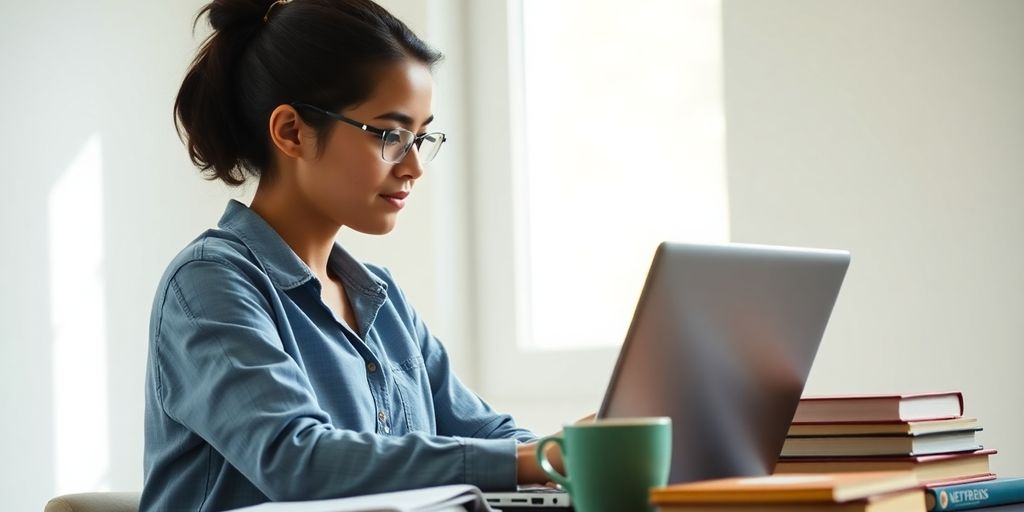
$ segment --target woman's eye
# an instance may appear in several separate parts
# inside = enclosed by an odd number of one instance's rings
[[[425,142],[432,144],[436,142],[436,137],[432,136],[427,136],[431,134],[420,134],[416,136],[415,143],[418,150],[422,145]]]
[[[396,145],[402,143],[402,138],[400,132],[393,131],[389,131],[384,134],[384,143],[387,145]]]

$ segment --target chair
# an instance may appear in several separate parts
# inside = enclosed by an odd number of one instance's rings
[[[92,492],[86,493],[71,494],[55,497],[46,504],[44,512],[138,512],[141,493],[137,492]]]

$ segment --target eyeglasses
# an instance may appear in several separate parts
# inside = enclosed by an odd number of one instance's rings
[[[408,130],[402,128],[386,129],[376,128],[349,118],[345,116],[303,103],[291,103],[292,107],[312,110],[380,137],[382,142],[381,147],[381,158],[390,163],[400,163],[408,153],[412,146],[416,145],[419,158],[422,163],[430,162],[435,156],[446,139],[445,133],[435,132],[418,135]]]

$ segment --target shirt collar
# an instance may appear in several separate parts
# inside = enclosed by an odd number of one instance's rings
[[[273,228],[258,214],[237,200],[231,199],[228,204],[218,224],[220,228],[237,236],[249,249],[261,264],[274,284],[284,290],[289,290],[310,281],[314,276],[310,269],[294,252]],[[369,297],[380,298],[386,296],[387,284],[372,273],[335,242],[330,254],[328,264],[331,270],[345,282],[347,288],[352,288]]]

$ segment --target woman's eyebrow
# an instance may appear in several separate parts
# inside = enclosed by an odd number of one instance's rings
[[[375,119],[392,120],[400,123],[406,126],[412,126],[414,121],[410,116],[400,112],[389,112],[373,118]],[[422,126],[426,126],[434,120],[434,115],[430,115],[423,123]]]

